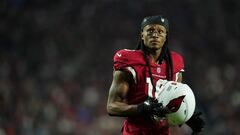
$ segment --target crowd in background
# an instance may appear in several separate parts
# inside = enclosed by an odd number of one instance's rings
[[[112,78],[113,55],[119,49],[125,48],[132,49],[136,47],[139,36],[140,24],[144,16],[148,15],[163,14],[168,17],[170,23],[169,40],[169,47],[183,55],[185,62],[184,82],[190,85],[195,94],[198,108],[203,114],[206,121],[206,127],[201,134],[208,135],[240,135],[240,79],[239,75],[240,63],[239,51],[240,47],[240,0],[170,0],[166,1],[154,0],[133,1],[121,0],[94,0],[90,1],[84,0],[2,0],[0,4],[0,129],[0,135],[120,135],[122,118],[109,117],[106,111],[106,105],[108,93]],[[190,129],[184,125],[170,129],[173,135],[190,135]]]

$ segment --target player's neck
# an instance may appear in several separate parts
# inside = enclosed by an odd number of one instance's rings
[[[161,53],[161,49],[157,49],[159,50],[153,50],[149,51],[149,54],[151,58],[152,62],[158,64],[160,55]]]

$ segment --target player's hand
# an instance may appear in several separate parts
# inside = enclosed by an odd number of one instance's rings
[[[205,124],[204,120],[200,117],[202,113],[200,112],[196,113],[192,114],[194,115],[185,123],[192,129],[193,132],[192,135],[196,134],[202,131],[203,128]]]
[[[156,103],[158,102],[151,99],[149,99],[144,102],[138,105],[137,110],[138,113],[144,116],[144,115],[147,116],[145,115],[151,116],[155,116],[153,115],[160,117],[164,117],[165,115],[166,114],[170,112],[168,108],[164,107],[163,106],[161,103]]]

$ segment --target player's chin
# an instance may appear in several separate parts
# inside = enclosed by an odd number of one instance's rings
[[[153,43],[150,45],[151,49],[158,50],[162,48],[164,46],[162,45],[157,43]]]

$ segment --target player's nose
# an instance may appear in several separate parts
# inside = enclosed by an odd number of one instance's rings
[[[159,37],[159,33],[155,32],[153,32],[152,37],[157,38]]]

